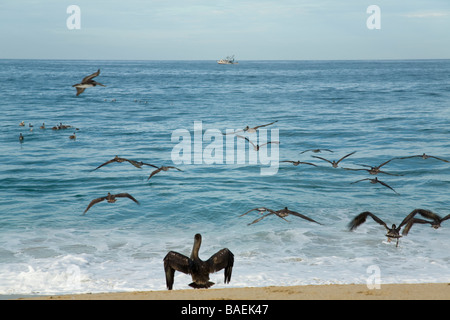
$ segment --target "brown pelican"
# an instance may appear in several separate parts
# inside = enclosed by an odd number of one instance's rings
[[[25,126],[25,122],[23,121],[19,123],[19,126]]]
[[[111,163],[116,162],[120,163],[127,162],[131,163],[132,165],[138,168],[140,168],[143,166],[141,165],[146,165],[154,167],[155,168],[159,168],[156,166],[151,164],[143,163],[142,161],[138,162],[137,161],[131,160],[124,158],[118,157],[117,154],[114,158],[102,164],[96,168],[91,171],[93,171],[98,169],[101,167]]]
[[[308,152],[319,153],[322,151],[334,152],[332,150],[326,149],[309,149],[307,150],[306,150],[300,153],[301,154]]]
[[[256,144],[256,145],[250,140],[246,137],[238,135],[236,135],[236,136],[246,140],[252,145],[255,151],[259,151],[261,147],[272,143],[276,144],[280,144],[280,142],[278,141],[271,141],[260,145]]]
[[[222,249],[210,257],[208,260],[204,261],[199,258],[199,251],[201,244],[202,238],[200,234],[196,234],[194,238],[194,244],[190,258],[177,252],[171,251],[163,258],[166,281],[167,290],[172,290],[174,281],[174,275],[175,271],[183,272],[183,273],[191,275],[193,282],[188,285],[194,288],[208,288],[215,284],[209,280],[209,274],[225,269],[224,272],[224,283],[229,283],[231,279],[234,257],[233,253],[227,248]]]
[[[257,126],[255,127],[250,128],[248,125],[243,129],[233,132],[225,134],[224,135],[230,134],[233,133],[242,132],[255,133],[259,128],[268,126],[273,124],[279,121],[277,119],[276,121],[266,124]]]
[[[40,127],[40,129],[45,129],[45,123],[43,123]]]
[[[284,161],[279,161],[282,162],[286,162],[291,163],[295,166],[298,166],[300,164],[306,164],[314,166],[318,166],[312,163],[306,162],[296,161],[286,160]]]
[[[270,212],[248,224],[249,225],[256,223],[260,221],[267,216],[274,214],[286,221],[290,222],[284,218],[289,215],[293,215],[304,219],[315,223],[320,224],[320,223],[304,215],[294,211],[290,210],[286,207],[280,210],[276,211],[266,208],[262,207],[260,208],[256,208],[252,209],[241,215],[242,216],[252,211],[258,210],[260,214],[262,214],[266,212]]]
[[[19,141],[22,142],[24,141],[24,137],[21,132],[19,136]]]
[[[443,218],[429,210],[421,209],[415,209],[408,215],[412,217],[411,218],[411,219],[405,227],[403,234],[407,234],[414,223],[426,224],[427,223],[431,225],[434,229],[438,229],[443,221],[450,219],[450,214],[444,217]],[[430,219],[432,221],[414,218],[413,217],[417,214],[419,214],[425,218]]]
[[[446,163],[450,162],[450,161],[437,157],[425,154],[424,152],[422,155],[416,155],[404,157],[395,158],[398,159],[404,159],[417,157],[421,157],[423,159],[433,158],[441,161],[448,162]]]
[[[71,87],[76,87],[77,92],[76,96],[81,95],[79,94],[83,93],[86,88],[95,87],[96,85],[100,85],[101,86],[106,87],[106,86],[93,80],[92,79],[96,77],[100,74],[100,69],[98,69],[98,71],[88,76],[84,77],[81,83],[76,84]]]
[[[90,202],[88,206],[83,213],[83,215],[94,205],[102,201],[107,200],[108,203],[115,203],[117,199],[116,198],[122,197],[126,197],[132,200],[136,203],[139,204],[139,203],[134,197],[127,193],[121,193],[113,195],[108,192],[107,196],[102,197],[95,199]]]
[[[157,168],[157,169],[152,172],[148,178],[147,181],[153,176],[158,173],[162,171],[168,171],[170,169],[175,169],[179,171],[183,171],[182,170],[173,166],[162,166],[158,168],[157,166],[153,166]]]
[[[75,140],[76,139],[76,135],[74,131],[73,135],[71,135],[70,134],[69,139]]]
[[[357,151],[353,151],[355,152],[352,152],[344,156],[337,161],[331,161],[321,157],[317,156],[311,156],[315,158],[316,158],[329,162],[332,166],[333,168],[337,168],[339,163],[340,162],[344,159],[355,153]]]
[[[378,180],[378,179],[376,176],[374,179],[368,178],[363,179],[359,180],[356,181],[351,183],[351,184],[358,183],[358,182],[368,180],[373,184],[379,183],[384,186],[392,190],[397,194],[398,194],[394,189],[382,181]]]
[[[393,175],[398,176],[398,174],[389,173],[384,171],[381,171],[380,168],[388,163],[395,159],[391,159],[384,162],[378,166],[374,166],[362,165],[361,166],[369,167],[371,169],[362,169],[364,168],[359,169],[347,168],[342,168],[346,170],[361,171],[361,170],[368,171],[370,174],[375,175],[379,173],[381,173],[389,175]]]
[[[398,227],[394,223],[390,229],[385,222],[369,211],[365,211],[356,216],[352,220],[349,224],[350,231],[354,230],[360,225],[366,221],[367,216],[371,216],[373,220],[379,224],[384,226],[387,231],[386,235],[389,243],[392,239],[396,239],[396,246],[398,246],[399,238],[403,236],[399,234],[402,226],[409,222],[412,217],[409,215],[405,217]]]

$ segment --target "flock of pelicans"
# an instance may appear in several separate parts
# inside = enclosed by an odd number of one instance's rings
[[[166,286],[170,291],[173,287],[175,270],[192,276],[192,282],[189,286],[196,288],[210,288],[214,283],[209,281],[209,274],[224,269],[224,283],[230,283],[234,260],[234,255],[229,249],[225,248],[212,255],[208,260],[200,260],[199,254],[202,238],[200,234],[195,234],[194,243],[190,258],[177,252],[171,251],[163,258],[166,281]],[[389,242],[395,238],[397,247],[400,238],[408,233],[414,224],[429,224],[436,229],[446,220],[450,219],[450,214],[444,217],[438,215],[429,210],[421,209],[415,209],[404,218],[398,226],[394,224],[390,227],[381,219],[369,211],[362,212],[352,219],[348,226],[352,231],[365,222],[367,217],[371,217],[375,222],[383,226],[386,230],[386,236]],[[295,216],[320,225],[317,221],[302,214],[291,210],[286,207],[279,210],[274,210],[264,207],[260,207],[246,211],[240,217],[256,210],[261,216],[247,225],[255,224],[270,215],[274,215],[284,220],[289,215]],[[159,166],[116,156],[100,165],[91,171],[93,171],[112,163],[129,163],[138,169],[147,166],[154,168],[147,180],[151,178],[157,173],[171,169],[183,171],[175,166]],[[432,158],[449,163],[450,161],[423,153],[422,155],[416,155],[392,158],[376,166],[360,165],[367,168],[342,168],[346,170],[366,171],[373,175],[381,174],[392,175],[398,175],[380,169],[393,160],[419,157],[424,159]],[[117,198],[127,198],[139,204],[138,200],[128,193],[113,194],[109,193],[107,195],[92,200],[84,211],[83,215],[94,205],[103,201],[110,203],[116,202]],[[87,88],[104,85],[92,80],[100,74],[100,69],[98,71],[84,78],[80,83],[73,85],[77,91],[77,97]],[[277,121],[251,128],[248,126],[233,133],[238,137],[247,140],[253,147],[255,151],[259,151],[261,147],[270,143],[280,143],[276,140],[262,145],[255,144],[246,137],[236,134],[240,132],[255,133],[259,128],[268,126],[278,122]],[[355,153],[355,150],[336,161],[313,155],[313,157],[329,163],[334,168],[338,168],[341,162]],[[375,177],[361,179],[354,182],[369,181],[374,184],[379,184],[390,189],[398,194],[392,187]],[[317,166],[315,163],[298,161],[285,160],[280,162],[290,163],[295,166],[302,164]],[[332,153],[334,151],[327,149],[309,149],[300,153],[310,152],[317,153],[324,151]],[[61,124],[51,128],[55,130],[68,129],[74,127]],[[23,143],[24,138],[21,132],[18,140]],[[69,139],[76,139],[75,132]],[[23,120],[19,125],[23,127],[25,124]],[[43,123],[40,129],[45,129],[45,124]],[[415,218],[418,214],[423,218]],[[31,132],[33,126],[29,124]]]

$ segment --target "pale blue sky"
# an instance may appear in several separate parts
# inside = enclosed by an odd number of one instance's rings
[[[213,60],[234,54],[237,60],[284,59],[311,60],[309,59],[411,59],[450,58],[450,0],[375,0],[371,1],[353,0],[244,0],[240,1],[222,0],[184,0],[69,0],[0,0],[0,58],[79,59],[176,59]],[[81,30],[69,30],[65,24],[69,15],[65,12],[69,5],[78,5],[81,10]],[[366,11],[367,7],[374,4],[381,8],[381,30],[369,30],[365,24],[370,15]]]

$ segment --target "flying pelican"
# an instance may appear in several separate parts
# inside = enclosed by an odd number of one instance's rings
[[[215,284],[210,281],[209,274],[225,269],[224,272],[224,283],[229,283],[231,279],[233,264],[234,266],[234,254],[227,248],[222,249],[210,257],[208,260],[204,261],[199,258],[199,251],[202,240],[201,234],[196,234],[194,238],[194,243],[190,258],[184,255],[170,250],[163,260],[166,279],[166,285],[168,290],[172,290],[174,281],[174,275],[175,271],[183,272],[183,273],[191,275],[193,282],[188,285],[194,288],[208,288]]]
[[[344,156],[337,161],[331,161],[321,157],[317,156],[311,156],[315,158],[316,158],[329,162],[332,166],[333,168],[337,168],[339,163],[340,162],[344,159],[350,156],[351,155],[352,155],[357,151],[353,151],[355,152],[352,152]]]
[[[94,205],[105,200],[107,200],[108,203],[115,203],[117,199],[116,198],[122,197],[126,197],[132,200],[136,203],[139,204],[139,200],[138,202],[134,197],[127,193],[122,193],[116,194],[114,195],[108,192],[107,196],[97,198],[91,201],[88,206],[83,213],[83,215]]]
[[[290,210],[286,207],[280,210],[276,211],[266,208],[262,207],[260,208],[256,208],[252,209],[241,215],[242,216],[252,211],[258,210],[260,214],[261,214],[265,212],[270,212],[248,224],[249,225],[256,223],[260,221],[264,218],[270,215],[274,214],[286,221],[290,222],[284,218],[289,215],[293,215],[304,219],[315,223],[320,224],[320,223],[304,215],[294,211]]]
[[[302,154],[306,152],[320,153],[322,151],[326,151],[334,153],[332,152],[334,151],[327,149],[310,149],[303,151],[299,154]]]
[[[368,171],[370,174],[375,175],[379,173],[383,173],[384,174],[398,176],[398,174],[389,173],[384,171],[380,170],[381,167],[385,165],[391,161],[395,159],[396,158],[394,158],[384,162],[378,166],[360,165],[363,166],[371,168],[369,169],[362,169],[364,168],[359,169],[347,168],[342,168],[346,170],[361,171],[361,170]]]
[[[101,167],[111,163],[116,162],[120,163],[127,162],[131,163],[132,165],[138,168],[142,168],[142,165],[153,166],[151,167],[158,168],[157,166],[151,164],[143,163],[142,161],[138,162],[133,160],[131,160],[124,158],[118,157],[117,154],[114,158],[102,164],[96,168],[91,171],[93,171],[98,169]]]
[[[432,220],[430,222],[429,220],[417,219],[418,218],[411,219],[405,227],[403,234],[407,234],[414,223],[426,224],[427,223],[431,225],[434,229],[438,229],[443,221],[450,219],[450,214],[444,217],[443,218],[429,210],[421,209],[414,209],[410,214],[411,218],[412,218],[417,214],[419,214],[425,218],[430,219]]]
[[[242,132],[255,133],[259,128],[268,126],[273,124],[279,121],[277,120],[270,123],[250,128],[248,125],[243,129],[237,131],[224,134],[225,135],[233,133]]]
[[[259,145],[260,144],[255,144],[250,140],[246,137],[238,135],[236,135],[236,136],[246,140],[252,145],[255,151],[259,151],[261,147],[272,143],[276,144],[280,144],[280,142],[278,141],[272,141]]]
[[[148,178],[147,181],[153,176],[158,173],[162,171],[168,171],[170,169],[175,169],[179,171],[184,171],[180,169],[173,166],[162,166],[158,168],[159,167],[153,166],[157,168],[157,169],[152,172]]]
[[[291,163],[295,166],[298,166],[300,164],[306,164],[314,166],[318,166],[312,163],[306,162],[297,161],[285,160],[283,161],[279,161],[282,162],[286,162]]]
[[[373,184],[379,183],[384,186],[392,190],[397,194],[398,194],[394,189],[382,181],[378,180],[378,179],[376,176],[374,179],[368,178],[363,179],[359,180],[356,181],[351,183],[351,184],[358,183],[358,182],[368,180]]]
[[[403,157],[395,158],[398,159],[404,159],[417,157],[421,157],[423,159],[433,158],[441,161],[448,162],[446,163],[450,162],[450,161],[437,157],[425,154],[424,152],[422,155],[416,155]]]
[[[96,87],[94,86],[99,85],[105,87],[107,87],[106,86],[93,80],[92,79],[96,77],[100,74],[100,69],[98,69],[98,71],[88,76],[84,77],[80,84],[79,83],[71,86],[76,88],[77,92],[76,96],[77,96],[84,92],[85,89],[87,88]]]

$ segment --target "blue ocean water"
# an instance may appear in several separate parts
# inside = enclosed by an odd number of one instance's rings
[[[435,230],[426,225],[417,225],[396,245],[386,241],[384,228],[370,219],[352,233],[346,226],[354,216],[363,211],[370,211],[389,224],[398,223],[415,208],[429,209],[443,216],[449,214],[450,164],[433,158],[396,159],[384,166],[384,170],[398,175],[377,174],[378,178],[394,188],[397,194],[382,185],[357,180],[374,177],[364,171],[350,171],[342,168],[362,168],[362,164],[376,166],[391,158],[427,154],[450,160],[450,60],[384,61],[241,61],[236,65],[219,65],[214,61],[75,61],[53,60],[0,60],[0,108],[2,123],[0,130],[0,295],[53,294],[142,290],[166,290],[162,259],[171,249],[189,256],[195,233],[201,233],[204,241],[199,255],[205,259],[226,246],[236,255],[231,284],[223,285],[223,271],[211,276],[216,288],[227,287],[344,283],[367,283],[375,267],[382,283],[450,282],[450,222]],[[148,179],[152,167],[135,168],[128,163],[112,163],[92,172],[97,166],[117,156],[158,165],[172,165],[172,151],[178,142],[171,139],[175,131],[183,130],[194,137],[194,123],[201,123],[203,134],[209,129],[222,132],[274,122],[278,122],[265,128],[269,134],[278,133],[279,145],[270,144],[266,150],[278,151],[279,160],[298,160],[315,163],[318,167],[280,163],[275,175],[261,175],[262,162],[187,163],[175,164],[184,171],[168,170]],[[259,217],[257,212],[241,215],[252,208],[264,206],[276,210],[287,207],[319,221],[322,226],[290,215],[286,221],[270,215],[254,225],[246,225]],[[109,193],[128,192],[139,201],[140,206],[123,197],[114,204],[98,203],[82,216],[90,201]],[[95,80],[107,86],[90,88],[77,97],[72,85],[101,68],[101,73]],[[176,272],[174,289],[188,288],[189,276]],[[312,155],[334,160],[354,151],[337,169]],[[60,123],[75,127],[65,130],[50,130]],[[332,149],[316,154],[302,151],[314,148]],[[201,153],[212,141],[204,136]],[[20,132],[25,138],[21,144],[18,139]],[[68,139],[75,131],[77,140]],[[43,122],[48,129],[39,129]]]

